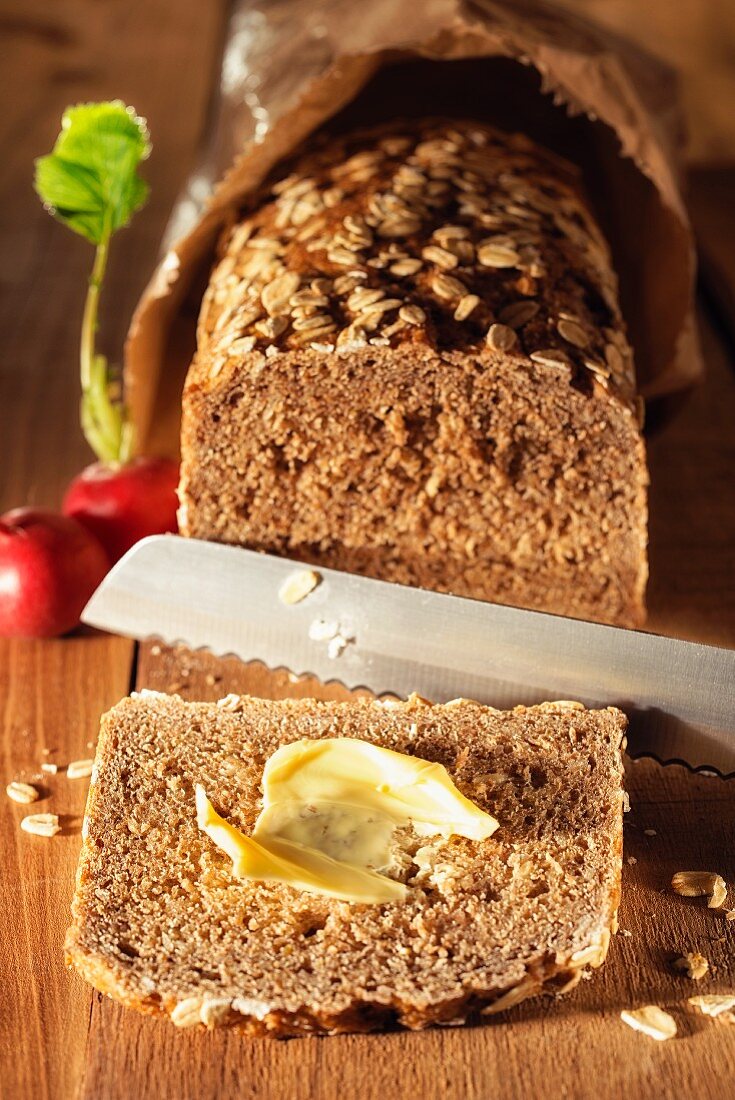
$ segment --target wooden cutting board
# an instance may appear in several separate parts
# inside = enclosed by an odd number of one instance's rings
[[[688,995],[735,990],[735,922],[667,889],[672,873],[681,869],[715,869],[731,883],[729,906],[735,908],[735,783],[645,761],[629,764],[623,906],[606,966],[562,1000],[537,999],[474,1028],[282,1041],[251,1040],[235,1032],[191,1033],[124,1011],[64,969],[61,950],[73,887],[86,782],[44,774],[42,809],[60,813],[63,830],[52,841],[28,836],[18,829],[23,808],[0,799],[2,935],[0,939],[0,1096],[14,1098],[113,1100],[212,1100],[230,1097],[284,1100],[485,1100],[490,1097],[727,1097],[735,1080],[735,1026],[712,1021],[686,1007]],[[61,10],[47,0],[27,0],[3,21],[17,46],[5,71],[14,92],[13,110],[0,116],[4,155],[0,189],[3,362],[0,375],[0,510],[18,503],[57,504],[65,481],[87,460],[77,427],[76,340],[90,250],[45,217],[30,189],[30,160],[50,147],[66,102],[123,95],[148,115],[154,137],[151,204],[113,248],[103,335],[118,348],[144,273],[152,264],[163,222],[203,128],[207,91],[215,62],[225,3],[161,0],[79,0]],[[705,309],[701,317],[709,376],[676,418],[651,437],[651,628],[735,647],[735,355],[726,333]],[[273,696],[342,694],[339,689],[240,664],[86,632],[51,642],[0,643],[0,779],[37,775],[41,761],[66,762],[92,755],[99,714],[134,686],[179,692],[187,698],[217,698],[233,690]],[[734,168],[696,177],[693,204],[721,303],[735,300]],[[619,1010],[647,1003],[663,1005],[676,1015],[679,1036],[658,1044],[623,1025]],[[711,975],[698,984],[674,972],[671,961],[690,950],[709,958]],[[158,45],[157,64],[150,65],[151,36]]]

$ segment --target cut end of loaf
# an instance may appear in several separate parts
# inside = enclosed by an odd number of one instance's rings
[[[623,714],[555,704],[499,712],[466,700],[435,706],[417,698],[387,707],[371,700],[337,703],[227,698],[226,705],[186,703],[176,697],[146,695],[126,699],[104,717],[93,785],[90,790],[71,926],[66,941],[67,960],[95,987],[135,1009],[169,1016],[178,1026],[233,1024],[251,1033],[281,1035],[371,1030],[396,1025],[417,1028],[498,1012],[541,990],[563,991],[576,983],[584,968],[603,961],[619,900],[622,841],[621,750],[626,724]],[[484,842],[415,838],[406,830],[391,874],[407,884],[407,901],[382,905],[353,905],[274,884],[234,880],[227,858],[197,829],[193,787],[204,781],[221,814],[248,833],[259,812],[259,786],[265,761],[280,745],[300,738],[356,737],[444,764],[461,792],[499,819],[500,829]]]
[[[570,388],[568,379],[518,357],[511,362],[486,349],[460,354],[413,348],[357,350],[348,358],[309,351],[284,353],[264,366],[230,372],[217,389],[189,385],[184,422],[183,534],[249,546],[320,565],[430,589],[627,626],[640,625],[644,617],[645,555],[644,451],[633,415],[624,403],[599,400]]]

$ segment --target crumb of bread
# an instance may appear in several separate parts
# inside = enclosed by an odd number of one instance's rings
[[[675,960],[673,965],[676,970],[684,971],[689,978],[693,980],[701,980],[709,971],[709,962],[700,952],[688,952],[683,956]]]

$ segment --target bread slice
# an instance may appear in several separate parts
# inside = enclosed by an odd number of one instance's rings
[[[202,304],[195,355],[183,395],[180,528],[185,535],[251,547],[338,569],[476,598],[628,626],[643,623],[646,576],[646,461],[637,415],[634,369],[607,244],[592,215],[576,170],[527,140],[468,120],[424,119],[314,141],[301,158],[281,167],[225,237]]]
[[[620,896],[623,792],[621,754],[627,719],[616,709],[589,711],[576,704],[549,704],[500,712],[468,700],[435,706],[413,696],[407,703],[280,701],[232,696],[218,704],[188,703],[177,697],[145,693],[125,699],[104,717],[86,815],[71,926],[66,938],[66,960],[100,991],[145,1012],[169,1015],[175,1024],[237,1024],[249,1032],[280,1036],[369,1030],[397,1023],[411,1028],[463,1022],[468,1016],[500,1011],[541,990],[565,991],[577,983],[585,966],[598,966],[605,956]],[[194,787],[203,782],[219,813],[240,829],[250,831],[259,810],[259,785],[266,760],[281,745],[299,738],[356,737],[445,765],[461,792],[499,819],[497,833],[481,843],[458,837],[432,840],[433,855],[416,861],[411,856],[428,841],[405,830],[392,874],[409,886],[406,902],[377,905],[352,904],[283,886],[233,879],[230,861],[196,826]]]

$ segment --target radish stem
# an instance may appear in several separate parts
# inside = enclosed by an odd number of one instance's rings
[[[81,425],[86,439],[99,460],[108,463],[125,462],[129,458],[132,447],[131,428],[121,401],[113,399],[111,395],[111,381],[107,360],[95,350],[100,292],[107,264],[111,231],[106,225],[95,253],[95,259],[89,282],[82,323],[80,354],[80,368],[82,395],[81,408]]]

